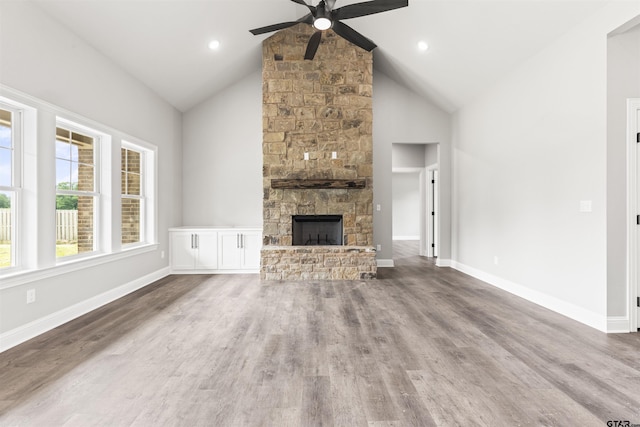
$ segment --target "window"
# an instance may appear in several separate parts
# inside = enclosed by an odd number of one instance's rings
[[[143,182],[143,153],[130,148],[121,148],[121,201],[122,205],[121,218],[121,233],[123,245],[144,241],[144,234],[145,202]]]
[[[98,204],[100,195],[97,182],[98,173],[97,169],[98,137],[64,127],[58,126],[56,130],[56,254],[58,258],[96,251],[96,237]]]
[[[16,235],[18,214],[17,209],[17,201],[20,190],[20,156],[21,152],[20,147],[21,140],[20,111],[0,103],[0,269],[7,269],[17,265]]]

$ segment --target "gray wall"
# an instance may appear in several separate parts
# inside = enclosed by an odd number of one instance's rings
[[[626,190],[627,186],[627,158],[626,154],[627,98],[640,98],[640,27],[609,37],[607,43],[607,211],[607,281],[608,285],[607,302],[607,316],[625,316],[628,312],[626,275],[628,267],[626,262],[627,242]]]
[[[420,235],[420,192],[419,173],[392,173],[392,214],[393,218],[392,227],[394,240],[406,238],[419,239]]]
[[[607,75],[607,34],[640,12],[640,4],[629,2],[609,4],[531,59],[486,94],[461,110],[455,117],[454,170],[454,259],[463,268],[541,304],[602,330],[607,327]],[[590,200],[593,204],[592,212],[579,212],[580,200]],[[499,264],[494,264],[494,256],[499,256]]]
[[[421,168],[425,167],[426,149],[426,144],[416,144],[394,143],[392,145],[392,168]]]
[[[451,116],[427,100],[415,94],[374,69],[373,111],[374,115],[374,205],[381,204],[381,211],[374,211],[374,242],[383,246],[378,255],[378,259],[392,259],[392,144],[397,143],[421,144],[428,143],[440,143],[440,173],[441,245],[439,261],[450,259],[450,219],[451,159],[450,152]]]
[[[262,82],[261,71],[257,71],[198,106],[184,113],[183,152],[184,201],[183,210],[184,224],[194,226],[215,225],[230,226],[234,225],[251,226],[262,226]]]
[[[0,290],[0,333],[10,331],[69,308],[118,287],[159,271],[168,266],[168,256],[161,260],[160,251],[168,252],[168,227],[181,224],[181,114],[139,82],[134,79],[69,31],[65,29],[29,2],[3,2],[0,17],[0,83],[17,90],[158,146],[158,250],[124,258],[43,280],[38,280]],[[55,131],[55,114],[42,109],[39,116],[37,196],[38,236],[38,267],[46,268],[55,266],[55,221],[52,207],[55,200],[52,184],[55,180],[52,136]],[[27,306],[25,301],[26,289],[36,289],[37,301]]]

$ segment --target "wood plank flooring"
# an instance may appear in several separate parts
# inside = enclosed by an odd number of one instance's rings
[[[401,242],[395,248],[397,268],[379,270],[379,280],[332,282],[262,282],[254,275],[171,276],[19,346],[0,354],[0,426],[519,426],[605,426],[608,420],[625,420],[640,424],[640,334],[606,335],[447,268],[436,268],[432,261],[418,257],[414,242]]]

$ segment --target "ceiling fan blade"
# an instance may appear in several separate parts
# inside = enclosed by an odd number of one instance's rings
[[[332,28],[334,32],[342,37],[348,41],[358,46],[367,51],[372,51],[377,45],[373,42],[347,25],[338,21],[335,21]]]
[[[249,30],[252,34],[257,35],[271,32],[290,27],[295,25],[299,23],[298,21],[294,21],[290,22],[285,22],[271,25],[250,30]]]
[[[316,31],[310,38],[307,47],[304,58],[306,60],[312,60],[314,57],[321,41],[322,31]]]
[[[308,14],[301,18],[296,21],[286,22],[281,23],[250,30],[251,34],[257,35],[275,31],[293,26],[299,23],[303,23],[312,24],[313,22],[313,14]]]
[[[347,19],[379,13],[396,9],[408,6],[408,0],[373,0],[365,2],[353,4],[341,7],[332,12],[332,16],[335,19]]]
[[[333,10],[336,0],[325,0],[325,3],[327,7],[328,12],[329,11]]]
[[[306,1],[302,0],[290,0],[301,5],[303,5],[307,7],[313,13],[317,12],[316,11],[316,7],[313,6],[306,3]]]

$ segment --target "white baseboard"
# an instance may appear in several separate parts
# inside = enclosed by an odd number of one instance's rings
[[[393,235],[392,240],[405,241],[412,241],[420,240],[420,237],[418,236],[394,236]]]
[[[630,319],[626,316],[611,316],[607,318],[607,333],[627,333],[631,332],[630,327]]]
[[[170,268],[167,267],[144,276],[126,284],[120,286],[76,304],[6,332],[0,335],[0,353],[11,348],[83,315],[87,313],[148,285],[170,274]]]
[[[452,260],[448,259],[442,259],[438,257],[437,259],[436,257],[436,263],[435,263],[437,267],[451,267],[452,265]]]
[[[608,332],[607,317],[559,299],[485,272],[452,260],[451,267],[455,269],[522,298],[558,313],[603,332]]]
[[[383,267],[381,268],[390,267],[394,267],[394,263],[393,259],[378,259],[376,260],[377,264],[377,267]]]

